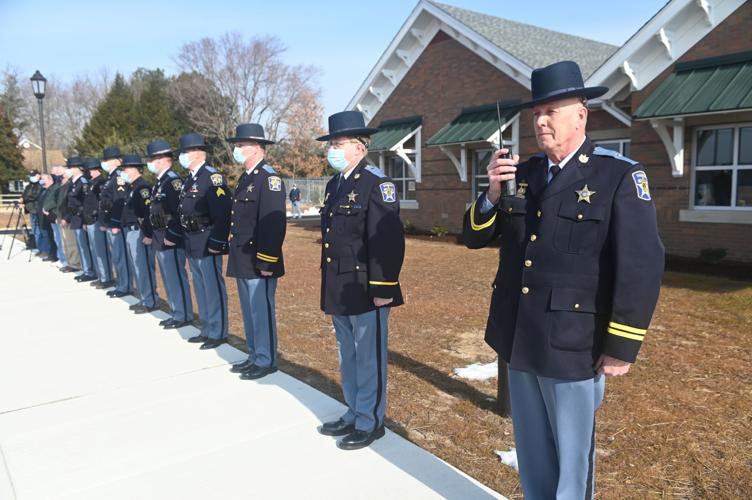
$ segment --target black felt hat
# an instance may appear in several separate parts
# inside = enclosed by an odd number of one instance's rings
[[[253,123],[239,124],[236,128],[235,136],[227,138],[228,142],[233,143],[247,141],[257,142],[263,144],[274,144],[274,141],[269,140],[265,137],[265,133],[262,125]]]
[[[334,137],[347,136],[351,137],[360,136],[369,136],[378,132],[378,128],[370,128],[365,126],[365,120],[363,114],[358,111],[343,111],[332,115],[328,118],[329,130],[328,134],[317,138],[318,141],[327,141]]]
[[[528,108],[544,102],[578,96],[588,99],[599,97],[607,92],[609,88],[600,86],[594,87],[585,87],[579,66],[574,61],[561,61],[542,68],[534,69],[531,76],[531,88],[532,100],[519,105],[520,108]]]

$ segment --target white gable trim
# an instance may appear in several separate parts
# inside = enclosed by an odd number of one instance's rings
[[[632,91],[642,90],[664,71],[735,11],[744,4],[745,0],[671,0],[586,80],[586,86],[606,85],[611,90],[600,99],[608,101],[628,85]]]
[[[395,37],[389,45],[349,103],[346,109],[355,109],[364,113],[367,123],[371,121],[437,33],[441,30],[486,61],[526,88],[530,89],[530,78],[532,68],[491,42],[432,3],[428,0],[420,0]]]

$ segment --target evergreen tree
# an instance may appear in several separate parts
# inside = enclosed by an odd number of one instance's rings
[[[165,76],[163,70],[159,69],[153,70],[142,70],[135,71],[132,84],[135,88],[137,79],[141,90],[138,100],[136,116],[137,129],[142,140],[147,143],[157,138],[162,138],[176,146],[180,135],[190,132],[190,126],[185,116],[178,112],[175,105],[169,97],[167,91],[170,82]]]
[[[21,88],[18,83],[18,77],[13,71],[6,71],[3,78],[2,85],[3,91],[0,95],[0,105],[4,110],[4,114],[8,119],[19,136],[23,136],[30,125],[28,119],[30,113],[26,102],[22,96]]]
[[[18,138],[15,133],[13,125],[6,114],[4,106],[0,103],[0,192],[7,192],[9,181],[22,179],[26,176],[26,172],[23,166],[23,156],[18,146]]]
[[[99,105],[89,121],[82,131],[81,136],[75,143],[75,147],[79,154],[87,156],[100,156],[104,147],[109,146],[118,146],[124,151],[136,150],[139,140],[137,118],[137,106],[131,88],[123,76],[118,73],[108,93]]]

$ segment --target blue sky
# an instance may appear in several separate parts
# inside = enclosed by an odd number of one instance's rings
[[[321,69],[320,83],[325,111],[329,114],[343,109],[416,4],[418,0],[336,1],[331,2],[231,0],[165,2],[158,0],[129,0],[118,2],[99,0],[0,0],[0,67],[11,64],[30,76],[37,68],[44,74],[67,82],[77,75],[92,74],[102,67],[128,74],[138,67],[162,68],[171,74],[176,70],[171,58],[184,43],[208,36],[215,37],[231,30],[247,35],[275,35],[288,47],[284,60],[292,64],[313,64]],[[622,43],[665,4],[664,0],[638,0],[615,2],[580,0],[575,2],[543,1],[443,0],[456,6],[618,45]]]

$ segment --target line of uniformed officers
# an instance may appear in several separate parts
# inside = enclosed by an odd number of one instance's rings
[[[194,322],[191,282],[200,318],[200,334],[187,340],[209,350],[228,342],[228,304],[222,257],[227,254],[227,276],[236,279],[249,357],[230,369],[244,379],[258,379],[277,371],[276,281],[284,274],[283,243],[286,231],[286,199],[283,179],[265,160],[266,147],[274,142],[266,138],[263,126],[251,123],[238,125],[234,136],[226,139],[234,145],[233,158],[244,169],[234,189],[229,188],[223,175],[206,161],[208,146],[201,134],[191,133],[180,137],[177,151],[161,138],[147,145],[145,156],[123,153],[116,147],[104,148],[102,159],[67,158],[65,175],[72,181],[65,204],[81,259],[81,272],[75,279],[106,290],[109,297],[137,296],[138,302],[129,307],[137,314],[149,313],[160,308],[155,267],[157,261],[171,315],[159,324],[166,329],[178,329]],[[404,239],[395,184],[379,169],[366,161],[369,137],[378,130],[366,127],[362,113],[346,111],[329,116],[329,134],[317,139],[328,142],[328,163],[338,172],[327,185],[321,220],[321,309],[332,316],[339,353],[343,393],[348,410],[338,420],[324,423],[318,431],[327,436],[342,436],[337,445],[343,449],[359,449],[383,436],[386,403],[388,319],[390,308],[402,304],[399,277],[404,255]],[[153,186],[143,176],[144,166],[157,178]],[[187,176],[172,169],[175,154]],[[186,260],[193,280],[188,280]]]

